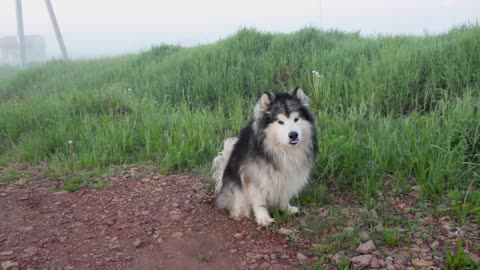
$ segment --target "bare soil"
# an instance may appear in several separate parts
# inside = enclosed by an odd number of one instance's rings
[[[308,241],[302,245],[293,245],[287,240],[287,236],[279,234],[270,229],[260,228],[251,220],[236,221],[229,219],[227,213],[215,208],[213,199],[203,188],[206,181],[201,176],[179,175],[162,176],[147,169],[135,167],[124,167],[122,172],[103,180],[106,186],[99,190],[84,188],[72,193],[62,191],[62,180],[48,180],[34,169],[30,169],[28,184],[24,178],[14,183],[0,185],[0,261],[5,269],[20,269],[294,269],[305,264],[311,264],[316,258],[308,253]]]

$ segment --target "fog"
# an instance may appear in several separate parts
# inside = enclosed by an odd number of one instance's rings
[[[427,33],[441,33],[456,25],[476,22],[480,13],[480,0],[424,0],[420,1],[406,0],[297,0],[293,1],[279,0],[240,0],[225,1],[213,0],[195,1],[191,0],[161,1],[143,0],[127,1],[101,0],[63,1],[51,0],[70,56],[74,58],[87,57],[108,56],[145,50],[156,44],[167,43],[188,46],[212,42],[230,35],[243,27],[253,27],[262,31],[289,33],[307,26],[348,31],[358,31],[364,35],[389,34],[406,34],[421,35]],[[48,57],[59,57],[60,53],[45,5],[44,0],[23,0],[24,29],[26,35],[43,35],[47,44],[46,49]],[[2,0],[0,4],[0,36],[16,35],[15,0]]]

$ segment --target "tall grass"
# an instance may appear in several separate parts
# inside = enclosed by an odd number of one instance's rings
[[[3,163],[46,160],[58,169],[77,170],[100,168],[113,164],[153,161],[165,172],[206,169],[226,137],[235,135],[251,116],[254,102],[259,92],[266,90],[280,91],[297,86],[303,87],[311,97],[318,125],[320,148],[314,175],[315,181],[328,181],[340,187],[353,186],[367,201],[375,196],[377,190],[389,178],[406,185],[419,184],[426,198],[441,199],[448,189],[461,189],[478,176],[480,141],[480,25],[456,27],[445,34],[424,37],[398,36],[363,37],[353,34],[307,28],[292,34],[261,33],[251,29],[245,29],[228,38],[212,44],[190,48],[162,45],[140,54],[107,59],[68,62],[56,61],[20,72],[0,81],[0,159]],[[320,71],[321,77],[312,76],[312,70]],[[72,156],[69,140],[73,141],[74,151]]]

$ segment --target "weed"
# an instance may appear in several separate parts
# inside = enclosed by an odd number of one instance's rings
[[[384,227],[381,232],[383,239],[386,245],[390,247],[395,247],[399,245],[401,236],[399,231],[398,229],[394,229],[390,230]]]
[[[446,252],[446,265],[448,270],[462,270],[466,269],[471,270],[480,270],[480,263],[475,262],[474,260],[469,257],[464,252],[462,239],[459,239],[457,243],[457,249],[456,254],[452,254],[452,252],[447,249]]]
[[[104,188],[105,186],[104,182],[103,181],[99,181],[95,183],[94,183],[92,187],[94,189],[99,190]]]
[[[1,181],[4,182],[9,183],[17,181],[21,175],[18,167],[14,165],[12,165],[3,170],[0,176]]]
[[[480,213],[480,191],[471,191],[468,188],[467,192],[462,192],[455,190],[451,190],[447,192],[452,202],[450,205],[452,208],[459,223],[463,225],[465,224],[470,216],[475,216],[479,221]]]
[[[80,187],[79,184],[73,181],[65,181],[64,184],[63,189],[68,192],[73,192],[77,191]]]

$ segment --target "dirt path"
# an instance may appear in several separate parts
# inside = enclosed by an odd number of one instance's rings
[[[260,229],[251,221],[233,221],[223,212],[214,208],[213,200],[202,190],[205,181],[198,177],[183,175],[162,176],[139,168],[128,168],[125,172],[106,179],[102,190],[82,189],[73,193],[60,192],[60,181],[53,181],[34,177],[26,184],[20,182],[0,186],[0,261],[5,269],[21,269],[292,269],[311,262],[316,258],[298,259],[298,247],[291,246],[284,236],[265,229]]]

